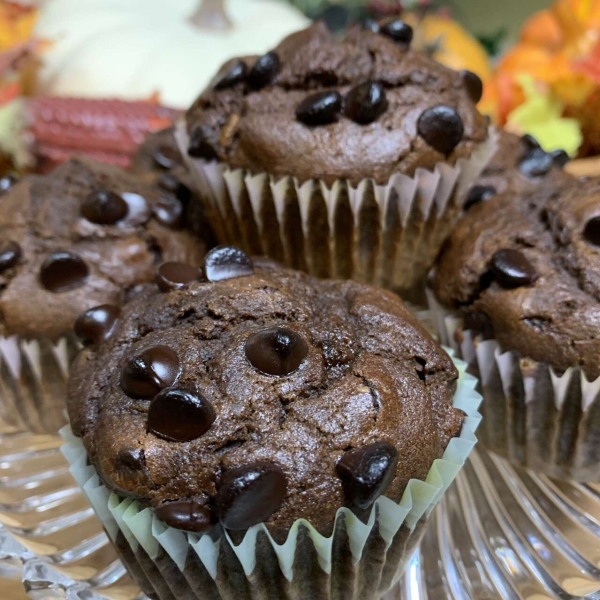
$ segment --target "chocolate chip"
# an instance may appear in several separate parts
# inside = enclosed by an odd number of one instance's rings
[[[475,185],[470,190],[467,196],[464,206],[464,210],[468,210],[473,206],[487,200],[491,198],[497,194],[497,190],[493,186]]]
[[[254,274],[254,269],[252,261],[248,255],[239,248],[231,246],[218,246],[210,251],[206,256],[204,260],[204,271],[206,278],[209,282],[216,282],[229,279],[250,276]]]
[[[491,264],[493,273],[499,284],[503,287],[509,289],[531,284],[535,282],[538,277],[536,269],[521,251],[513,249],[503,249],[498,251],[493,255]]]
[[[181,374],[181,366],[177,354],[169,347],[162,345],[156,345],[148,348],[127,360],[122,368],[120,384],[124,392],[129,396],[134,398],[149,399],[154,397],[162,390],[175,384]]]
[[[117,306],[109,304],[104,304],[92,308],[81,315],[75,322],[74,331],[78,338],[86,345],[90,345],[99,343],[109,338],[121,314],[121,309]]]
[[[0,196],[8,191],[18,183],[20,178],[16,173],[9,172],[0,178]]]
[[[540,144],[539,143],[532,135],[528,134],[524,134],[521,138],[521,139],[527,150],[532,151],[530,150],[535,150],[540,148]]]
[[[188,155],[194,158],[201,158],[207,160],[214,160],[218,158],[218,153],[213,143],[207,134],[201,126],[197,126],[190,132],[190,139],[188,149]]]
[[[462,70],[460,73],[466,90],[471,100],[476,104],[481,100],[483,93],[483,84],[478,75],[468,70]]]
[[[270,84],[276,77],[279,73],[280,69],[280,60],[278,56],[275,52],[270,52],[258,58],[248,75],[248,82],[251,88],[256,89],[260,89]]]
[[[310,95],[303,100],[298,106],[296,110],[296,119],[307,125],[316,126],[329,124],[335,122],[342,109],[342,98],[338,91],[330,91]]]
[[[61,251],[53,254],[48,257],[41,266],[40,275],[40,281],[43,287],[52,292],[56,293],[68,291],[79,287],[83,285],[89,275],[89,269],[87,265],[78,255],[68,252]]]
[[[5,242],[0,245],[0,273],[2,273],[16,265],[22,256],[22,252],[20,246],[14,242]]]
[[[209,509],[194,501],[190,500],[181,500],[162,504],[154,510],[156,517],[167,525],[176,529],[197,533],[203,533],[209,530],[213,523],[213,518]]]
[[[168,145],[161,145],[155,149],[152,155],[154,162],[158,167],[169,170],[181,164],[181,155],[177,149]]]
[[[104,225],[111,225],[123,219],[128,214],[128,205],[122,197],[111,191],[107,190],[96,190],[88,195],[84,200],[81,207],[81,213],[84,218],[93,223]]]
[[[410,44],[413,38],[413,28],[402,20],[398,19],[387,22],[380,27],[380,32],[395,41],[406,44]]]
[[[142,470],[145,466],[145,458],[143,449],[139,448],[122,448],[118,454],[118,462],[129,469],[135,471]]]
[[[596,246],[600,246],[600,216],[597,216],[590,219],[587,223],[584,229],[583,235],[587,242]]]
[[[345,108],[345,114],[354,121],[360,124],[368,124],[376,120],[387,109],[388,103],[385,91],[383,87],[380,83],[372,81],[367,81],[352,88],[348,93],[346,97]]]
[[[184,204],[186,204],[191,200],[192,193],[189,187],[188,187],[176,177],[169,173],[162,173],[157,180],[157,185],[163,190],[172,194]]]
[[[230,67],[218,81],[214,86],[214,90],[221,90],[232,87],[243,81],[248,73],[248,68],[245,62],[240,60],[233,63]]]
[[[245,354],[250,363],[261,372],[271,375],[282,376],[287,375],[297,370],[308,353],[308,346],[305,340],[297,333],[291,329],[280,327],[270,327],[252,335],[247,339],[245,347]]]
[[[151,402],[148,415],[148,428],[150,432],[169,441],[184,442],[190,441],[198,438],[208,431],[216,418],[216,413],[211,403],[200,394],[183,388],[172,387],[163,390],[157,394]]]
[[[184,212],[182,203],[176,197],[161,197],[153,207],[153,212],[158,222],[171,229],[180,229],[183,225],[183,214]]]
[[[268,462],[258,462],[252,465],[244,466],[227,471],[223,477],[216,498],[218,517],[223,526],[232,530],[243,530],[260,523],[264,522],[281,507],[287,490],[286,478],[282,470],[275,464]]]
[[[394,478],[398,461],[398,452],[392,444],[384,441],[380,441],[347,452],[341,457],[336,466],[336,470],[341,480],[346,500],[360,508],[367,508],[373,504],[378,497],[384,494]]]
[[[549,172],[553,165],[553,161],[552,156],[543,151],[540,147],[529,152],[519,165],[520,172],[525,176],[531,178],[544,176]]]
[[[178,262],[166,262],[159,266],[156,272],[155,279],[159,289],[163,292],[185,289],[190,283],[200,280],[201,274],[198,268],[186,263]]]
[[[561,149],[553,151],[549,154],[552,158],[554,165],[563,168],[570,160],[570,158],[566,151]]]
[[[420,117],[418,123],[418,131],[422,138],[433,148],[442,154],[449,155],[461,141],[464,133],[464,127],[463,122],[459,114],[453,109],[447,106],[441,105],[426,110]]]

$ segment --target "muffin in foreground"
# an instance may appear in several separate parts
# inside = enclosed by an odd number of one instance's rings
[[[542,185],[525,195],[507,194],[497,196],[471,208],[452,234],[439,262],[434,282],[435,293],[443,305],[458,311],[449,315],[434,307],[443,342],[455,347],[480,379],[484,402],[484,425],[481,437],[486,446],[519,464],[553,476],[600,482],[600,447],[597,442],[600,413],[600,338],[597,331],[600,318],[600,182],[571,180],[563,185]]]
[[[164,598],[228,598],[233,588],[239,598],[291,597],[376,598],[389,589],[415,544],[431,510],[462,465],[474,442],[478,400],[473,380],[459,374],[451,359],[413,319],[395,295],[353,282],[323,281],[280,267],[259,268],[239,248],[219,247],[208,254],[202,271],[182,264],[165,264],[157,270],[157,284],[126,304],[109,337],[82,351],[73,369],[68,400],[73,435],[67,433],[66,456],[129,569],[149,596]]]
[[[17,182],[2,194],[0,205],[0,226],[3,241],[0,250],[0,342],[2,399],[0,409],[5,422],[39,431],[57,431],[64,423],[66,377],[77,346],[72,332],[77,318],[88,308],[101,305],[120,305],[142,283],[153,280],[156,265],[165,260],[183,260],[199,265],[205,253],[204,245],[191,234],[181,230],[184,209],[178,199],[142,179],[127,174],[116,168],[98,164],[85,159],[72,159],[47,176],[31,176]],[[98,310],[97,318],[112,322],[116,309]]]
[[[244,57],[227,62],[188,112],[177,132],[179,143],[188,160],[200,195],[219,239],[240,244],[250,253],[268,255],[283,263],[321,277],[349,278],[382,285],[410,295],[419,285],[460,212],[465,192],[488,160],[495,144],[486,120],[475,108],[481,94],[481,83],[475,74],[450,71],[424,55],[410,50],[411,28],[399,20],[369,29],[354,28],[340,41],[322,23],[288,37],[277,48],[261,57]]]

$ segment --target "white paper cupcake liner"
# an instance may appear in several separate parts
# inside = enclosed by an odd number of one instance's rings
[[[488,449],[508,459],[514,464],[557,478],[600,483],[600,378],[590,382],[580,368],[571,368],[559,375],[551,365],[520,356],[515,352],[503,351],[496,339],[484,339],[473,331],[465,330],[461,314],[445,309],[428,293],[430,314],[442,344],[451,347],[468,365],[468,371],[479,380],[478,388],[484,399],[482,406],[483,424],[478,433],[481,442]]]
[[[425,480],[410,480],[399,504],[383,496],[377,500],[366,524],[344,507],[337,512],[332,536],[324,537],[307,520],[301,519],[293,524],[284,543],[278,545],[264,525],[253,526],[244,534],[243,539],[234,541],[226,530],[219,528],[212,533],[199,536],[167,527],[155,517],[153,508],[142,509],[133,498],[121,499],[102,484],[94,468],[90,465],[82,442],[67,426],[61,432],[65,440],[63,452],[71,466],[70,471],[86,495],[129,570],[148,596],[162,600],[261,599],[295,600],[306,599],[378,598],[391,588],[401,575],[404,567],[421,536],[424,525],[441,496],[458,474],[476,443],[475,432],[481,419],[478,409],[482,397],[475,391],[477,381],[466,372],[466,363],[455,359],[460,375],[453,405],[467,414],[460,436],[451,440],[442,457],[434,462]]]
[[[78,349],[78,344],[73,337],[64,337],[55,342],[47,339],[28,340],[15,335],[10,337],[0,337],[0,420],[19,429],[24,429],[37,433],[56,433],[67,422],[65,408],[66,388],[70,365]]]
[[[231,170],[225,164],[188,157],[189,138],[184,121],[180,120],[175,129],[175,136],[193,178],[198,193],[219,242],[236,244],[252,255],[266,255],[290,267],[306,271],[319,277],[352,279],[381,286],[413,297],[422,295],[422,284],[443,243],[461,213],[467,191],[496,151],[499,136],[494,128],[490,128],[488,139],[477,148],[469,159],[460,159],[455,166],[440,162],[433,171],[418,169],[413,177],[396,173],[386,185],[378,185],[372,180],[364,180],[354,187],[346,180],[338,180],[330,186],[321,181],[313,180],[302,183],[291,177],[276,179],[265,173],[253,175],[241,169]]]

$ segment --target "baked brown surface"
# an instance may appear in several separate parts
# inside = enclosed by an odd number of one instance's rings
[[[185,260],[199,265],[205,252],[204,244],[190,233],[182,231],[183,206],[175,196],[158,188],[150,181],[86,159],[69,160],[48,176],[29,176],[2,195],[0,206],[0,230],[2,241],[0,252],[0,328],[3,335],[17,334],[26,337],[59,337],[70,332],[77,317],[89,307],[106,303],[119,304],[136,286],[153,279],[156,265],[165,260]],[[98,200],[97,193],[105,195]]]
[[[440,257],[434,282],[436,294],[444,304],[464,310],[468,315],[467,326],[494,336],[503,348],[551,365],[561,372],[571,366],[580,365],[590,379],[600,376],[600,337],[598,333],[600,316],[600,182],[562,178],[551,185],[541,185],[524,195],[505,193],[472,207],[456,228]]]
[[[234,59],[223,66],[210,86],[188,110],[187,121],[195,156],[209,160],[217,158],[235,168],[243,168],[255,173],[267,172],[276,177],[291,175],[301,180],[320,179],[330,184],[337,179],[347,179],[356,184],[367,177],[383,184],[395,173],[413,174],[418,167],[431,169],[441,161],[455,162],[462,157],[468,157],[487,136],[488,124],[474,106],[479,94],[477,80],[445,68],[422,54],[410,50],[410,41],[393,40],[390,34],[355,28],[341,41],[337,40],[323,23],[287,37],[273,52],[262,57]],[[429,113],[429,119],[421,119],[428,109],[446,107],[445,114]],[[317,93],[329,93],[316,104],[306,99]],[[369,91],[356,87],[370,82],[376,86]],[[425,142],[424,132],[432,143]]]
[[[368,494],[385,488],[385,495],[398,501],[410,478],[423,479],[452,437],[460,433],[464,414],[450,406],[458,374],[449,358],[393,294],[352,282],[323,281],[273,265],[266,268],[246,262],[233,274],[246,275],[212,283],[188,281],[184,290],[161,292],[152,285],[125,307],[108,341],[84,350],[74,365],[67,404],[74,433],[82,437],[92,462],[106,485],[121,496],[135,496],[142,504],[157,507],[162,518],[176,527],[202,531],[218,518],[227,528],[242,529],[249,515],[245,514],[236,521],[226,509],[233,501],[231,475],[257,464],[271,476],[269,495],[260,502],[277,507],[266,521],[273,531],[284,533],[297,518],[306,518],[325,533],[339,508],[346,504],[367,508],[375,499]],[[397,451],[389,481],[361,489],[352,475],[370,453],[385,461]],[[132,369],[132,358],[163,364],[161,384]],[[195,418],[174,416],[180,393],[191,393],[196,399]],[[278,355],[271,344],[273,327],[292,340],[290,353]],[[259,510],[252,499],[244,497],[243,511]],[[214,270],[204,269],[207,276],[214,280]],[[281,492],[279,501],[271,496]]]

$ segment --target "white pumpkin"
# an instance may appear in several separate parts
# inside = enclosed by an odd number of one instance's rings
[[[43,58],[44,62],[40,77],[40,91],[56,95],[87,97],[115,97],[134,100],[146,99],[156,92],[163,104],[177,108],[187,108],[212,77],[223,62],[235,55],[261,54],[275,46],[283,37],[308,25],[308,21],[298,10],[279,0],[228,0],[224,3],[227,19],[221,17],[211,22],[211,9],[220,10],[218,0],[155,0],[154,0],[44,0],[35,34],[54,43]]]

